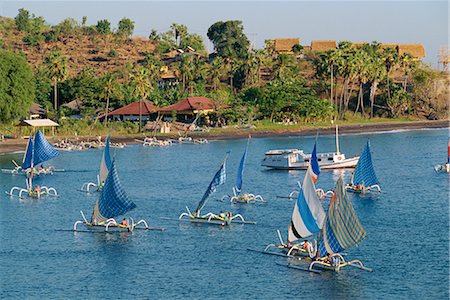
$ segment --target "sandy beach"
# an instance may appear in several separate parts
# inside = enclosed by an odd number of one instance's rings
[[[335,128],[331,126],[327,127],[323,127],[302,129],[293,129],[264,131],[252,130],[238,130],[231,132],[226,131],[210,133],[202,133],[199,137],[210,139],[225,139],[246,138],[250,133],[253,138],[273,137],[280,136],[296,136],[316,134],[318,131],[320,135],[334,134]],[[394,122],[382,123],[358,124],[345,124],[339,125],[339,133],[358,133],[384,131],[399,130],[430,128],[448,128],[450,124],[448,120],[439,120],[437,121],[417,121],[393,123]],[[7,139],[0,143],[0,154],[5,154],[24,151],[27,141],[16,139]],[[130,144],[136,144],[135,139],[142,139],[142,135],[132,135],[128,136],[112,136],[111,140],[114,142],[120,142]],[[82,140],[91,140],[97,137],[78,137]],[[177,134],[167,135],[167,139],[177,137]],[[58,141],[58,136],[49,140],[54,142]]]

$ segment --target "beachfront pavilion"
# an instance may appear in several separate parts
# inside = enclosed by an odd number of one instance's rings
[[[125,106],[112,111],[108,113],[108,118],[115,120],[128,121],[139,121],[140,111],[142,116],[142,121],[150,121],[156,119],[159,108],[150,101],[145,100],[141,102],[137,101],[129,104]],[[105,118],[106,114],[102,114],[104,115],[99,116],[99,120]]]
[[[159,109],[159,113],[162,115],[167,116],[166,119],[174,113],[176,113],[177,117],[177,121],[186,122],[186,123],[194,121],[198,115],[206,115],[217,111],[218,107],[212,100],[206,97],[189,97],[184,99],[183,99],[176,103]]]
[[[59,126],[59,124],[49,119],[25,119],[27,120],[23,120],[16,126],[19,128],[19,132],[18,136],[22,136],[22,127],[26,127],[30,128],[30,131],[34,133],[39,129],[42,129],[42,133],[45,135],[46,134],[46,130],[45,129],[50,127],[52,136],[56,135],[55,134],[55,127]]]

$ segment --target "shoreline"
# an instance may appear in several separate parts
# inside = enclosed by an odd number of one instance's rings
[[[247,138],[249,134],[254,138],[280,137],[295,136],[303,136],[317,134],[325,135],[334,134],[335,130],[335,126],[320,126],[315,128],[295,128],[271,130],[253,130],[237,129],[234,131],[228,131],[209,133],[193,134],[193,136],[215,140],[222,140]],[[450,120],[439,120],[437,121],[422,121],[400,122],[373,123],[361,124],[339,124],[339,133],[366,133],[399,130],[429,129],[450,128]],[[23,150],[28,141],[24,140],[13,139],[0,142],[0,155],[5,154],[12,154],[25,151]],[[130,144],[138,144],[134,139],[143,139],[143,134],[128,136],[116,136],[111,138],[111,142],[120,142]],[[175,134],[169,134],[171,135],[157,136],[161,138],[173,138],[179,136]],[[78,137],[82,140],[90,140],[95,139],[95,137]],[[53,142],[59,140],[57,137]]]

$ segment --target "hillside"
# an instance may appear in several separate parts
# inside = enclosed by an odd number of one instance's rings
[[[119,40],[111,34],[105,35],[89,35],[81,33],[65,36],[60,36],[56,41],[48,42],[44,42],[36,46],[29,46],[22,40],[28,35],[12,27],[14,20],[9,18],[0,18],[0,40],[2,40],[3,48],[9,50],[16,52],[22,51],[26,56],[29,63],[35,68],[39,67],[50,50],[57,48],[61,50],[62,54],[69,58],[69,77],[77,74],[83,69],[87,67],[94,69],[97,74],[102,74],[122,66],[128,63],[135,63],[143,60],[146,54],[154,52],[155,46],[147,39],[139,37]]]

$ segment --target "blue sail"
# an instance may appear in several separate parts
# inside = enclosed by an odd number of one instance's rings
[[[25,169],[31,168],[32,167],[33,155],[33,137],[31,134],[29,139],[26,150],[23,160],[22,168]]]
[[[325,224],[322,229],[322,234],[319,245],[320,256],[325,256],[328,252],[329,254],[338,253],[355,246],[361,242],[367,235],[367,234],[356,215],[356,213],[346,193],[342,177],[337,180],[335,194],[330,203],[328,210]]]
[[[244,153],[242,157],[241,158],[238,170],[236,182],[235,186],[235,190],[238,195],[240,193],[242,189],[243,179],[244,167],[247,155],[248,146],[248,142]]]
[[[316,144],[314,144],[314,146],[311,157],[311,170],[310,174],[314,183],[317,181],[318,177],[320,174],[320,167],[318,161],[316,150]]]
[[[111,164],[110,171],[104,185],[99,198],[94,208],[94,212],[92,217],[93,223],[98,223],[106,220],[110,218],[114,218],[118,216],[122,215],[131,210],[137,207],[128,197],[122,187],[120,183],[114,161]]]
[[[379,183],[373,167],[371,155],[370,150],[370,145],[369,141],[368,141],[364,150],[359,159],[353,176],[352,183],[355,185],[363,185],[366,187],[368,187]]]
[[[211,194],[216,191],[216,188],[220,185],[224,184],[226,179],[226,157],[219,169],[215,174],[213,178],[203,196],[197,207],[196,212],[197,213],[199,213],[203,208],[206,203],[207,200],[210,195]]]
[[[49,160],[59,155],[59,152],[46,140],[44,136],[39,129],[36,135],[35,134],[34,143],[34,155],[33,162],[35,166],[41,163]]]

